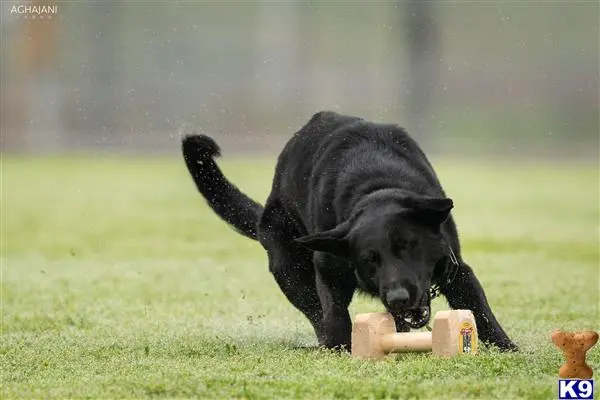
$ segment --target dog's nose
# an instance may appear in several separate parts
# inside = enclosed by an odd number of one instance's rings
[[[392,309],[400,309],[406,307],[407,304],[410,297],[408,290],[402,287],[389,291],[386,295],[386,299],[388,306]]]

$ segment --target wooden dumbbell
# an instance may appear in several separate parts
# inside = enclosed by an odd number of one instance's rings
[[[475,354],[477,350],[477,329],[474,317],[470,310],[449,310],[437,312],[434,319],[432,332],[424,332],[400,333],[396,332],[396,327],[393,317],[388,313],[366,313],[357,315],[353,326],[351,352],[352,356],[363,359],[383,359],[388,353],[407,352],[417,352],[430,351],[434,354],[445,357],[449,357],[462,354]]]

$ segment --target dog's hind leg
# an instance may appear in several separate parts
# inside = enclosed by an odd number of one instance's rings
[[[303,313],[311,323],[320,344],[324,341],[321,326],[322,310],[316,287],[314,270],[311,252],[293,242],[294,237],[298,236],[295,226],[283,208],[275,202],[268,202],[259,224],[259,240],[267,252],[269,263],[269,269],[283,293],[293,306]]]
[[[291,304],[305,315],[312,325],[320,345],[323,344],[323,335],[321,323],[322,317],[322,310],[320,300],[317,294],[312,263],[303,256],[298,258],[296,254],[292,254],[284,248],[280,247],[272,251],[268,251],[269,259],[269,269],[283,293]]]
[[[459,261],[460,265],[459,269],[453,282],[448,285],[441,288],[441,292],[446,298],[451,308],[456,309],[468,309],[472,311],[475,317],[479,336],[484,343],[495,345],[500,349],[504,351],[515,351],[519,349],[509,338],[495,317],[489,305],[484,291],[478,279],[471,268],[463,261]]]

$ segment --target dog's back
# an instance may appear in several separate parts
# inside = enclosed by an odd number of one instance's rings
[[[361,118],[344,115],[329,111],[323,111],[314,115],[289,141],[278,158],[271,196],[276,197],[285,204],[286,209],[296,211],[295,216],[301,219],[309,231],[314,227],[315,219],[324,219],[313,214],[318,210],[329,213],[333,217],[335,213],[344,214],[340,207],[349,207],[352,200],[341,202],[349,204],[335,204],[335,198],[339,191],[346,189],[352,191],[348,196],[360,195],[360,190],[356,191],[356,185],[379,185],[404,188],[430,195],[443,195],[443,191],[434,171],[421,148],[403,129],[395,125],[370,122]],[[328,218],[331,224],[348,215],[338,215],[338,218]]]

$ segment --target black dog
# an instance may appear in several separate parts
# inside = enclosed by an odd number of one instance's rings
[[[349,349],[351,340],[351,320],[348,307],[356,290],[378,297],[395,319],[398,331],[421,328],[429,322],[431,297],[438,291],[445,295],[451,308],[473,310],[481,340],[505,350],[517,350],[517,346],[509,339],[490,309],[484,291],[472,270],[462,259],[456,226],[450,213],[454,203],[445,194],[430,163],[417,143],[401,128],[395,125],[371,123],[360,118],[324,111],[316,114],[288,142],[278,159],[271,191],[264,208],[246,196],[224,177],[213,158],[220,155],[219,146],[205,135],[193,135],[183,138],[182,149],[187,167],[197,187],[216,214],[242,234],[261,243],[268,255],[270,270],[284,294],[311,322],[320,344],[328,348]]]

